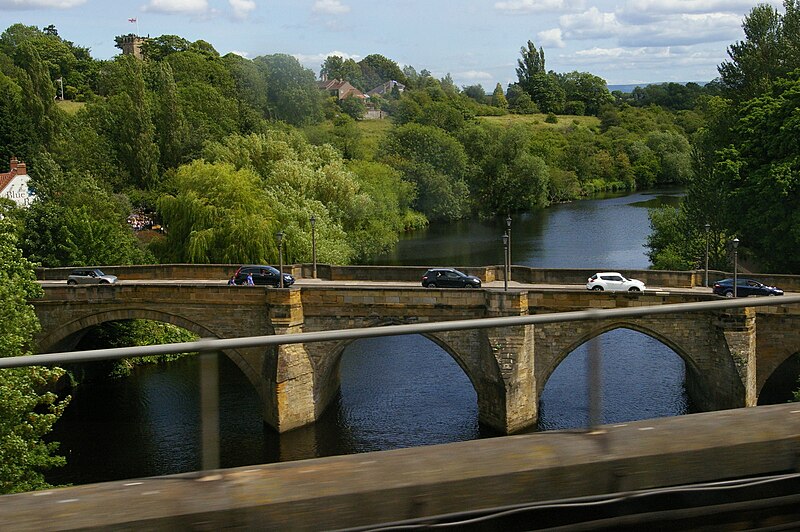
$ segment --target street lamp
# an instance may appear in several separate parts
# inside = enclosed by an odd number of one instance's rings
[[[317,264],[316,253],[315,230],[315,225],[316,219],[313,213],[310,218],[311,227],[312,231],[312,261],[313,265],[312,276],[315,280],[317,277]]]
[[[280,288],[284,288],[283,269],[283,241],[284,233],[281,231],[276,234],[278,242],[279,248],[279,284]]]
[[[508,238],[507,261],[507,276],[510,280],[511,274],[511,266],[512,262],[511,257],[511,227],[512,219],[509,213],[505,221],[506,221],[507,232]]]
[[[504,247],[504,291],[508,291],[508,273],[509,269],[508,260],[508,252],[509,236],[506,232],[502,235],[502,239]]]
[[[708,268],[709,256],[709,238],[710,224],[706,223],[704,226],[705,230],[705,287],[709,286],[708,276],[708,272],[709,266]]]
[[[734,254],[734,278],[733,282],[734,286],[734,297],[738,297],[737,292],[737,285],[738,279],[737,281],[738,259],[738,251],[739,239],[735,237],[732,242]]]

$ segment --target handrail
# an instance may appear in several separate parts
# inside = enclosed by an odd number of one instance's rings
[[[633,318],[649,315],[716,310],[722,309],[800,304],[800,296],[788,296],[768,297],[760,297],[646,306],[639,307],[561,312],[534,315],[482,318],[364,328],[245,337],[225,339],[205,338],[197,341],[154,345],[42,354],[0,358],[0,369],[29,366],[42,366],[102,360],[110,360],[168,354],[217,351],[233,349],[314,342],[348,340],[410,334],[427,334],[436,332],[519,326],[525,325],[618,318]]]

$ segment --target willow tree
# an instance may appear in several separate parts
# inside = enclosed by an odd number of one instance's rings
[[[167,232],[165,238],[152,244],[153,252],[164,262],[211,263],[236,263],[249,262],[264,263],[277,262],[278,256],[275,235],[279,230],[269,197],[261,187],[260,179],[251,169],[237,169],[229,163],[208,163],[200,159],[179,168],[167,185],[173,193],[162,196],[158,201],[158,209]]]

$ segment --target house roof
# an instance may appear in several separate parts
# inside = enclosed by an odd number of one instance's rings
[[[374,88],[367,92],[367,96],[374,95],[382,95],[390,93],[396,85],[400,92],[404,91],[405,85],[394,80],[390,80],[383,83]]]
[[[17,175],[27,175],[26,164],[22,161],[18,161],[16,157],[12,157],[10,164],[10,171],[5,173],[0,173],[0,192],[2,192],[11,182]]]
[[[318,82],[318,88],[334,93],[335,92],[339,99],[344,99],[351,96],[358,98],[366,98],[366,96],[359,90],[346,81],[342,80],[323,80]]]

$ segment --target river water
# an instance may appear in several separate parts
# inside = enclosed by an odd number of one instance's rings
[[[281,436],[262,424],[258,397],[238,367],[220,355],[220,466],[228,467],[442,443],[496,436],[478,424],[477,397],[466,375],[443,350],[421,335],[358,340],[346,349],[341,366],[341,392],[317,424]],[[78,484],[200,470],[199,363],[192,357],[159,366],[137,367],[129,379],[80,386],[52,435],[69,464],[48,474],[49,482]],[[647,207],[678,203],[680,192],[663,191],[614,196],[557,205],[540,212],[516,216],[512,220],[512,258],[513,264],[553,268],[644,269],[649,265],[644,246],[649,230]],[[684,364],[672,350],[648,336],[629,330],[614,330],[597,338],[602,354],[602,420],[607,423],[684,414],[690,409],[684,387]],[[392,254],[374,259],[375,264],[440,265],[473,266],[503,263],[501,236],[506,221],[499,219],[437,225],[404,237]],[[539,430],[585,427],[588,423],[587,354],[585,344],[574,351],[556,370],[547,383],[540,404]]]

